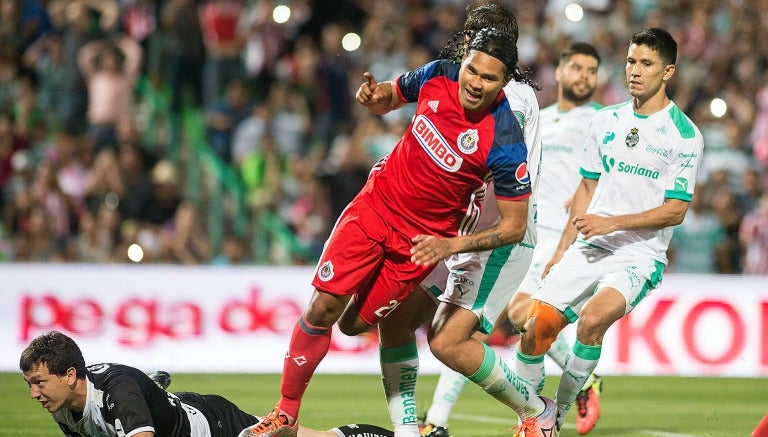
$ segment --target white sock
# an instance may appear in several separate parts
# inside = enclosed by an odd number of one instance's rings
[[[539,415],[545,408],[544,402],[534,393],[529,389],[528,384],[515,374],[512,370],[501,358],[497,356],[494,350],[483,343],[485,352],[482,364],[477,371],[467,378],[479,385],[484,391],[517,412],[518,416],[522,419]]]
[[[577,340],[574,345],[572,351],[568,356],[556,394],[555,402],[556,402],[563,418],[564,418],[587,380],[593,372],[598,363],[601,351],[601,345],[591,346],[585,345]]]
[[[419,437],[419,432],[417,422],[416,400],[415,396],[419,362],[417,348],[415,342],[403,346],[380,349],[380,361],[382,373],[382,379],[388,408],[395,433],[395,437]]]
[[[432,403],[426,414],[425,422],[433,424],[437,426],[447,427],[448,420],[452,409],[459,397],[468,380],[464,375],[445,366],[443,366],[438,382],[433,395]]]
[[[515,367],[515,371],[519,378],[528,385],[528,390],[539,395],[544,388],[545,378],[544,355],[533,356],[522,353],[518,349],[516,352]]]

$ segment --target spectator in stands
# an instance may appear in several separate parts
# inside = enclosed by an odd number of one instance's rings
[[[188,91],[192,98],[190,104],[198,109],[202,104],[202,92],[203,88],[202,75],[203,63],[205,50],[203,46],[201,25],[195,0],[169,0],[162,5],[161,15],[163,58],[166,62],[165,83],[170,91],[170,109],[174,114],[178,114],[182,106],[183,91]]]
[[[670,258],[671,271],[682,273],[716,273],[716,256],[725,249],[723,243],[725,239],[725,232],[713,211],[708,207],[698,187],[694,192],[688,211],[682,223],[675,227],[668,254]]]
[[[318,259],[329,230],[329,214],[328,205],[314,172],[316,165],[309,157],[294,156],[290,158],[287,167],[289,177],[283,179],[282,194],[277,209],[279,216],[292,230],[300,247],[300,252],[293,251],[290,255],[290,264],[305,264]]]
[[[198,218],[194,205],[187,202],[182,202],[175,213],[171,223],[163,227],[160,231],[160,242],[163,249],[168,255],[167,260],[171,262],[190,265],[199,264],[208,264],[212,258],[209,237],[202,226],[202,222]]]
[[[743,210],[748,212],[754,210],[757,206],[761,197],[766,190],[765,189],[768,185],[768,175],[763,175],[761,168],[753,164],[751,165],[741,173],[739,202]]]
[[[327,191],[327,195],[330,208],[330,223],[335,222],[343,210],[364,186],[372,167],[377,160],[383,157],[393,149],[400,136],[395,136],[388,148],[383,144],[381,148],[377,143],[382,142],[386,143],[388,137],[386,127],[381,117],[370,114],[360,116],[357,123],[351,132],[338,134],[331,144],[328,155],[318,170],[317,174]]]
[[[212,150],[225,163],[230,164],[232,160],[232,139],[235,129],[240,123],[251,115],[252,109],[246,84],[242,79],[234,78],[227,83],[225,95],[207,108],[205,118],[207,139]]]
[[[764,275],[768,275],[768,191],[762,195],[756,208],[747,213],[742,222],[739,231],[739,239],[744,248],[744,264],[743,273],[747,274]]]
[[[107,148],[115,149],[117,144],[116,131],[116,123],[121,115],[132,114],[135,109],[134,90],[139,77],[142,55],[142,50],[138,43],[126,35],[121,35],[112,39],[102,39],[86,44],[78,53],[79,65],[88,88],[88,105],[87,118],[89,125],[89,135],[93,144],[93,151],[97,153]]]
[[[70,207],[67,196],[63,193],[57,179],[58,166],[55,159],[46,159],[37,166],[35,176],[30,189],[32,211],[39,206],[45,213],[43,219],[39,218],[38,223],[45,222],[45,231],[59,246],[63,246],[63,241],[70,237],[73,226],[72,219],[74,215]],[[35,226],[34,233],[34,239],[42,239],[42,232],[43,226]]]
[[[87,211],[79,216],[78,234],[75,240],[78,261],[90,263],[107,263],[111,261],[112,257],[112,251],[115,243],[114,236],[107,232],[103,232],[104,228],[99,226],[98,219],[91,212]],[[102,208],[109,208],[103,204]]]
[[[238,265],[245,264],[249,261],[246,246],[243,241],[242,237],[232,234],[227,234],[223,240],[220,253],[211,260],[211,265],[223,266]]]
[[[78,55],[81,48],[101,33],[113,30],[117,24],[119,9],[115,0],[52,0],[47,4],[51,15],[62,15],[65,19],[62,29],[65,65],[64,72],[64,92],[63,99],[64,125],[67,130],[74,133],[84,133],[87,129],[86,113],[88,109],[88,91],[78,63],[79,59]],[[99,16],[96,31],[91,25],[95,16]]]
[[[15,81],[19,71],[19,67],[10,46],[3,46],[0,40],[0,110],[9,110],[15,104],[16,96]]]
[[[141,144],[135,141],[125,141],[119,143],[117,152],[105,151],[99,154],[89,171],[86,187],[87,193],[98,202],[102,202],[106,197],[114,196],[117,201],[118,209],[124,219],[137,219],[141,217],[142,210],[152,196],[152,183],[150,179],[149,170],[151,166],[151,157],[142,149]]]
[[[715,171],[710,178],[708,190],[708,200],[725,233],[722,250],[718,252],[717,269],[718,273],[731,274],[737,274],[741,272],[741,249],[738,236],[740,224],[744,214],[739,204],[737,194],[729,179],[729,174],[727,170],[720,169]]]
[[[280,198],[283,161],[278,151],[275,139],[270,133],[266,133],[260,140],[255,148],[242,158],[238,167],[241,178],[247,191],[247,201],[253,213],[257,216],[265,212],[273,212]]]
[[[156,163],[151,171],[152,193],[150,197],[144,205],[138,218],[142,222],[159,227],[165,225],[170,224],[183,200],[179,185],[178,171],[172,163],[166,160],[161,160]]]
[[[205,57],[203,73],[203,91],[204,105],[209,105],[221,98],[225,87],[232,79],[241,77],[243,73],[241,58],[242,40],[237,31],[237,25],[243,10],[243,0],[201,0],[199,8],[203,41],[205,48]]]
[[[39,90],[36,78],[33,74],[23,74],[18,77],[16,81],[16,90],[17,100],[13,108],[17,133],[28,140],[31,146],[37,145],[43,142],[47,134],[47,119],[43,108],[39,100]]]
[[[10,111],[4,111],[0,110],[0,188],[3,188],[0,192],[0,210],[2,210],[4,202],[11,199],[5,197],[11,193],[6,193],[5,185],[10,181],[13,174],[12,159],[17,152],[28,148],[28,141],[16,133],[15,125],[15,121]]]
[[[122,1],[121,20],[122,28],[128,36],[140,45],[143,53],[148,54],[150,50],[149,37],[157,30],[158,22],[158,6],[156,0],[126,0]],[[147,69],[149,63],[147,59],[142,64],[141,72],[144,74],[150,73]]]
[[[135,40],[146,41],[153,26],[161,30],[163,85],[168,92],[173,121],[163,124],[164,107],[152,108],[152,131],[143,131],[144,112],[133,112],[129,139],[118,139],[107,167],[99,156],[79,158],[88,175],[102,173],[90,190],[90,214],[94,216],[123,182],[117,205],[126,235],[145,228],[130,223],[143,216],[153,187],[148,174],[156,159],[171,159],[180,171],[196,172],[200,163],[181,154],[178,161],[161,146],[151,150],[157,157],[145,153],[141,136],[184,140],[175,123],[185,102],[195,110],[202,108],[202,92],[220,95],[230,74],[251,79],[246,90],[265,103],[267,115],[243,124],[243,138],[233,150],[232,164],[252,189],[251,206],[289,211],[308,194],[304,176],[294,174],[297,167],[312,175],[329,168],[318,166],[328,151],[330,163],[345,155],[340,168],[364,170],[361,155],[349,154],[346,142],[369,121],[350,109],[349,75],[356,79],[363,69],[396,69],[406,44],[411,46],[409,65],[421,65],[435,56],[433,48],[441,47],[452,21],[462,20],[463,2],[377,3],[376,9],[348,3],[343,11],[310,10],[307,2],[292,2],[290,21],[279,25],[271,20],[272,0],[0,0],[0,21],[0,110],[14,114],[14,122],[35,127],[26,134],[14,127],[16,136],[27,141],[26,154],[8,153],[7,138],[0,134],[0,185],[6,230],[17,232],[19,222],[26,221],[33,203],[24,181],[51,163],[41,158],[42,146],[61,131],[79,135],[86,131],[87,92],[77,64],[79,49],[88,42],[117,34],[120,28]],[[768,75],[761,66],[768,64],[768,53],[759,42],[768,3],[757,0],[698,3],[688,1],[650,2],[619,0],[601,3],[600,10],[585,8],[585,23],[592,23],[583,37],[598,47],[608,60],[595,96],[608,105],[627,99],[622,68],[627,50],[621,43],[632,29],[643,27],[671,27],[682,42],[678,61],[695,65],[670,90],[676,103],[692,116],[707,137],[704,169],[700,173],[705,203],[721,223],[708,231],[726,230],[727,251],[717,254],[719,272],[740,272],[741,247],[738,237],[742,216],[758,203],[768,166]],[[531,68],[536,81],[546,87],[536,95],[543,106],[553,102],[555,96],[547,91],[547,84],[553,81],[555,56],[571,37],[562,24],[548,21],[552,13],[562,14],[561,0],[535,0],[517,11],[522,36],[518,44],[522,69]],[[363,34],[363,44],[377,43],[378,58],[368,58],[364,51],[348,52],[341,47],[341,38],[348,29]],[[251,154],[269,131],[280,147],[280,163]],[[25,108],[32,108],[34,82],[39,84],[38,108],[45,116],[44,130],[30,111],[12,112],[25,100]],[[714,97],[722,97],[729,106],[724,118],[714,118],[708,106]],[[379,154],[386,150],[386,134],[363,140]],[[319,209],[328,210],[335,197],[311,196]],[[24,176],[8,169],[10,158],[26,163]],[[325,178],[318,192],[344,194]],[[390,117],[411,116],[403,111],[382,118],[390,129],[399,130]],[[209,56],[209,82],[201,83],[204,56]],[[69,239],[77,239],[79,217],[71,218]],[[271,101],[265,97],[277,80],[289,84],[277,90]],[[150,244],[159,247],[159,235],[143,232]],[[128,240],[115,243],[122,261]],[[305,103],[291,108],[296,92]],[[153,24],[152,9],[159,9],[158,24]],[[728,169],[728,185],[722,184],[723,168]],[[290,215],[275,227],[285,229]],[[280,177],[280,188],[274,188],[275,173]],[[271,111],[280,111],[273,125]],[[295,160],[294,155],[305,155],[307,159]],[[263,172],[265,166],[279,171]],[[205,24],[205,46],[201,21]]]
[[[261,99],[265,98],[268,89],[275,76],[275,66],[286,45],[286,26],[276,23],[272,17],[273,11],[278,2],[262,0],[250,2],[246,5],[238,23],[238,32],[243,41],[243,49],[242,53],[244,72],[250,88],[253,92],[255,98]]]
[[[315,81],[317,93],[312,110],[314,129],[314,136],[320,143],[328,145],[336,133],[346,130],[351,119],[349,74],[359,78],[354,62],[346,55],[341,43],[344,33],[340,23],[328,23],[322,27],[320,35],[320,48]]]
[[[22,26],[18,0],[0,0],[0,44],[2,44],[2,50],[8,55],[15,57],[21,50],[24,38],[22,32]]]
[[[17,235],[14,244],[14,255],[13,260],[19,262],[50,262],[60,260],[62,255],[62,243],[65,241],[57,238],[52,228],[51,218],[49,213],[43,205],[37,204],[32,206]]]
[[[39,38],[27,48],[23,55],[23,66],[35,73],[39,87],[39,106],[45,117],[47,130],[57,130],[61,127],[64,117],[62,103],[65,83],[64,79],[65,69],[65,64],[62,39],[60,35],[53,33]]]
[[[45,157],[55,169],[55,178],[59,190],[65,197],[71,215],[76,216],[83,212],[86,206],[87,186],[87,163],[90,159],[89,149],[82,136],[76,135],[61,130],[56,136],[52,144],[45,152]]]
[[[236,169],[241,168],[245,159],[251,154],[260,150],[261,148],[260,144],[271,128],[271,122],[272,116],[268,107],[263,101],[257,101],[253,106],[250,115],[239,123],[234,130],[232,140],[232,161]]]
[[[309,153],[312,123],[318,121],[312,118],[310,111],[302,95],[288,82],[283,80],[278,80],[271,84],[267,100],[271,117],[270,131],[277,144],[278,152],[284,160],[293,155],[303,156]]]

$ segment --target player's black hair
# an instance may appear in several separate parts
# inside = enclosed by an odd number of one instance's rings
[[[451,60],[455,62],[460,62],[466,52],[468,40],[472,39],[478,30],[493,28],[506,33],[515,49],[515,58],[517,58],[517,43],[519,32],[515,15],[503,6],[496,3],[486,3],[478,5],[468,5],[465,10],[467,16],[464,25],[464,30],[453,35],[447,44],[438,54],[438,58]],[[513,68],[509,69],[512,73],[515,81],[527,84],[537,90],[542,89],[539,85],[533,82],[530,71],[523,72],[516,64]]]
[[[474,31],[478,31],[485,28],[494,28],[507,33],[514,39],[516,45],[519,34],[518,26],[515,15],[503,6],[495,3],[487,3],[478,5],[468,5],[465,10],[467,17],[464,24],[464,30]]]
[[[467,51],[479,51],[487,54],[501,61],[506,68],[505,76],[513,73],[517,67],[518,56],[516,45],[511,37],[505,32],[492,28],[482,29],[474,34],[467,47]]]
[[[658,53],[663,62],[667,65],[672,65],[676,63],[677,48],[677,44],[673,37],[666,30],[659,28],[648,28],[643,30],[639,31],[632,35],[629,43],[636,45],[644,45],[649,47]]]
[[[562,65],[568,62],[573,55],[580,54],[593,57],[597,60],[599,65],[601,61],[599,54],[595,47],[588,43],[584,42],[573,42],[567,46],[565,50],[562,51],[559,57],[559,64]]]
[[[73,339],[58,331],[51,331],[49,333],[36,337],[21,354],[19,365],[22,372],[26,372],[32,370],[36,366],[45,364],[51,375],[64,376],[69,368],[75,368],[78,380],[85,378],[86,372],[86,368],[84,358],[80,349]]]

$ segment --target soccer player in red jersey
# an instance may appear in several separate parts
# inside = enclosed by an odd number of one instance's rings
[[[365,186],[339,218],[318,263],[313,282],[315,289],[309,305],[295,327],[284,363],[280,400],[273,411],[256,425],[242,431],[241,437],[296,436],[301,398],[317,366],[328,351],[332,327],[335,322],[344,334],[354,335],[367,331],[398,306],[431,271],[435,263],[455,253],[486,250],[520,241],[526,230],[530,177],[527,170],[527,149],[521,128],[501,89],[512,79],[517,60],[516,40],[498,30],[486,29],[477,33],[468,44],[467,54],[461,64],[445,60],[434,61],[399,77],[395,82],[379,82],[368,72],[355,98],[375,114],[383,114],[412,102],[416,102],[416,114],[393,152],[375,165]],[[492,178],[500,216],[499,224],[473,234],[479,213],[476,200],[485,194],[485,187]]]

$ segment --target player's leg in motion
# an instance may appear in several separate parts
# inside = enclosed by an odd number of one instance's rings
[[[390,314],[379,322],[380,344],[380,362],[383,382],[387,404],[396,437],[418,437],[419,433],[415,393],[419,362],[415,334],[416,329],[432,318],[436,307],[433,299],[424,290],[418,289],[413,292]]]
[[[532,299],[531,294],[523,291],[518,291],[512,298],[509,303],[507,309],[507,314],[512,325],[518,330],[522,330],[528,316]],[[546,354],[561,368],[565,367],[566,358],[571,348],[570,344],[561,331],[558,335]]]
[[[469,380],[477,384],[487,393],[517,412],[523,421],[528,418],[538,418],[538,423],[550,424],[553,429],[556,416],[555,404],[538,396],[527,389],[526,385],[521,383],[518,377],[496,353],[491,347],[471,337],[478,323],[477,316],[472,312],[452,304],[441,303],[430,330],[430,347],[434,355],[449,367],[467,376]],[[529,437],[540,434],[528,432],[525,436]]]
[[[317,367],[328,351],[331,338],[332,326],[340,316],[351,296],[337,296],[316,290],[307,309],[294,327],[288,350],[285,357],[281,385],[281,398],[273,410],[258,423],[242,431],[239,437],[295,437],[298,430],[298,416],[302,398],[306,388]]]
[[[577,413],[577,430],[583,435],[593,428],[600,414],[600,398],[602,387],[602,379],[599,375],[592,373],[582,385],[577,398],[579,406]],[[569,353],[582,354],[586,351],[575,343],[573,349],[568,343],[563,332],[560,332],[546,353],[561,369],[565,369]],[[523,329],[523,325],[530,309],[531,295],[524,292],[517,292],[509,303],[507,314],[513,326]],[[542,367],[541,374],[538,378],[535,374],[528,374],[524,377],[529,378],[531,385],[538,387],[536,392],[540,393],[544,385],[544,372]],[[525,375],[525,372],[518,367],[515,369]],[[517,363],[524,361],[525,357],[523,355]],[[560,421],[564,419],[566,414],[562,413]]]
[[[450,437],[448,430],[448,421],[452,410],[463,390],[469,380],[466,376],[446,366],[442,366],[440,375],[433,395],[432,402],[423,420],[421,427],[421,435],[425,437]],[[477,340],[485,343],[490,336],[477,330],[472,336]]]
[[[608,328],[625,314],[626,302],[624,296],[615,289],[607,287],[599,290],[581,309],[577,326],[577,338],[571,353],[568,358],[557,390],[556,401],[560,412],[557,426],[561,426],[569,410],[573,404],[585,390],[585,385],[596,367],[600,357],[603,337]],[[586,434],[593,428],[599,416],[599,403],[591,402],[588,397],[581,396],[584,402],[579,402],[579,412],[577,416],[577,431],[581,434]],[[599,392],[601,383],[599,379],[586,389],[588,395],[590,390]]]

